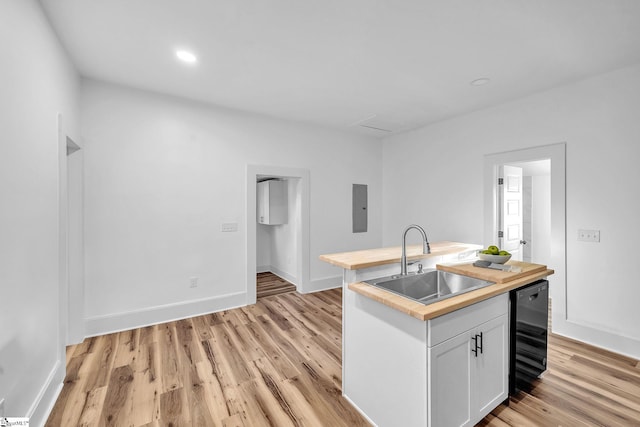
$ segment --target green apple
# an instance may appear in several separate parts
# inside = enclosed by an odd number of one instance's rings
[[[489,246],[487,249],[490,253],[494,255],[498,255],[500,251],[500,250],[497,246],[491,245],[493,246]]]
[[[502,251],[499,251],[499,255],[503,256],[507,256],[511,255],[510,253],[504,250],[500,250]]]

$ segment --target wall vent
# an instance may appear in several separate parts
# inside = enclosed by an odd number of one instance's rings
[[[356,126],[368,129],[382,133],[386,134],[395,132],[401,129],[403,127],[400,123],[387,119],[380,117],[377,115],[373,115],[363,119],[355,122],[350,126]]]

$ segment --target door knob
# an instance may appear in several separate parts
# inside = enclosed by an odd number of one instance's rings
[[[520,244],[524,245],[527,244],[527,241],[523,240],[520,240]]]

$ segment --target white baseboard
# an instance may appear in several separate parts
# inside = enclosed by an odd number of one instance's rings
[[[287,281],[295,285],[297,290],[300,292],[300,282],[298,278],[288,273],[273,266],[269,267],[269,271]]]
[[[287,281],[295,285],[297,290],[300,292],[300,287],[298,278],[297,278],[290,274],[276,267],[271,265],[267,266],[261,266],[257,267],[257,273],[270,272]]]
[[[270,272],[295,285],[298,292],[304,294],[342,287],[342,276],[329,277],[321,279],[311,280],[310,284],[302,287],[299,279],[284,271],[270,265],[271,266],[261,266],[257,267],[257,273]]]
[[[345,394],[343,393],[342,395],[349,404],[355,409],[373,426],[377,426],[367,415]]]
[[[310,293],[315,292],[342,287],[342,276],[336,276],[320,279],[312,280],[308,288],[309,289],[305,288],[303,293]]]
[[[54,365],[43,386],[28,411],[27,416],[29,419],[29,425],[35,427],[44,426],[51,412],[62,389],[66,370],[66,361],[62,361],[58,360]]]
[[[246,292],[242,292],[203,299],[151,307],[139,310],[92,317],[86,319],[85,329],[88,337],[123,331],[186,318],[234,308],[246,305]]]
[[[554,322],[552,325],[552,332],[579,341],[636,359],[640,359],[640,342],[636,339],[601,330],[574,322],[565,320],[560,322]]]

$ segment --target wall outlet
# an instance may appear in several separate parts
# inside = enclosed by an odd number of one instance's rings
[[[197,287],[198,285],[199,278],[197,277],[191,277],[190,280],[190,287],[193,288]]]
[[[578,241],[593,242],[600,242],[600,230],[584,230],[580,229],[582,230],[578,230]]]
[[[237,232],[238,230],[238,224],[236,223],[222,223],[221,226],[221,232]]]
[[[5,417],[5,398],[1,398],[3,399],[0,399],[0,417]]]

